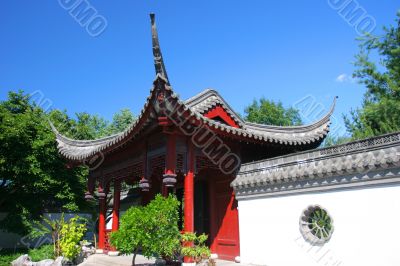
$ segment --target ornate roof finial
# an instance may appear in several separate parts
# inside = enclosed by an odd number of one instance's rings
[[[169,81],[165,67],[159,43],[157,30],[155,20],[155,14],[151,12],[150,16],[151,20],[152,40],[153,52],[155,69],[156,71],[156,75],[159,74],[163,77],[164,77],[167,82],[167,85],[170,85]]]

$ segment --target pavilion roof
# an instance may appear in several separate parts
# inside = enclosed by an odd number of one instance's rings
[[[120,147],[141,135],[148,129],[153,126],[157,126],[160,109],[159,102],[160,94],[169,96],[174,103],[174,108],[178,107],[194,122],[200,122],[206,125],[215,132],[231,138],[246,142],[297,146],[295,150],[303,150],[315,145],[310,144],[320,144],[329,132],[330,118],[333,112],[336,100],[336,97],[328,113],[319,120],[312,124],[301,126],[277,126],[256,124],[244,121],[229,105],[221,96],[217,91],[208,89],[185,101],[182,101],[177,94],[175,94],[168,80],[166,71],[159,44],[154,18],[151,14],[153,51],[156,77],[149,95],[138,117],[127,129],[120,133],[96,140],[74,140],[60,134],[55,127],[51,124],[52,129],[55,133],[59,151],[63,156],[71,160],[83,161],[100,152],[105,153]],[[239,126],[238,128],[207,118],[205,115],[216,106],[221,106],[225,111]]]

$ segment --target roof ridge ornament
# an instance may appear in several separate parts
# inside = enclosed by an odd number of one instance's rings
[[[159,75],[165,79],[168,86],[170,86],[169,80],[168,77],[164,63],[162,55],[158,37],[158,34],[155,21],[155,15],[154,13],[150,13],[151,22],[152,40],[153,53],[155,70],[156,71],[156,75]]]

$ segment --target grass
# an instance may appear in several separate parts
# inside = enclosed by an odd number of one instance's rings
[[[28,254],[34,262],[35,262],[47,259],[54,259],[53,249],[53,245],[43,245],[43,246],[37,249],[26,250],[22,249],[14,251],[15,250],[0,250],[0,266],[10,266],[12,261],[16,259],[20,256],[26,254]]]
[[[47,259],[54,259],[54,256],[53,245],[43,245],[43,246],[37,249],[30,250],[29,253],[28,253],[32,260],[33,261],[35,262]]]
[[[19,257],[20,256],[24,254],[24,252],[22,251],[16,251],[16,252],[12,250],[1,250],[0,253],[0,266],[10,266],[12,261]]]

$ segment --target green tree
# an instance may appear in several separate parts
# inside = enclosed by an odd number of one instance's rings
[[[0,102],[0,210],[8,214],[0,224],[0,228],[10,232],[26,234],[32,230],[32,221],[39,220],[43,211],[48,210],[78,211],[87,205],[82,196],[85,190],[85,181],[88,171],[85,167],[66,168],[66,162],[57,152],[55,137],[48,124],[48,116],[41,108],[30,101],[30,97],[22,92],[10,92],[7,100]]]
[[[108,126],[106,130],[107,134],[108,135],[115,134],[123,131],[129,127],[136,119],[136,118],[132,112],[128,109],[122,109],[117,113],[113,116],[113,120],[112,121]]]
[[[128,109],[123,109],[114,115],[111,122],[97,115],[92,115],[86,112],[76,113],[76,120],[69,118],[65,111],[54,110],[50,114],[52,121],[57,120],[54,123],[59,131],[72,138],[80,140],[87,140],[96,139],[121,132],[130,126],[136,119],[132,112]]]
[[[180,249],[180,239],[181,235],[178,227],[179,215],[179,209],[180,203],[177,199],[176,196],[171,194],[166,198],[158,194],[146,207],[148,214],[151,218],[154,226],[152,232],[153,232],[152,239],[154,243],[152,252],[156,254],[163,258],[168,259],[172,259]]]
[[[284,126],[301,125],[302,123],[299,112],[297,109],[291,107],[287,108],[283,107],[282,102],[275,102],[271,100],[268,100],[263,97],[258,100],[254,100],[252,104],[251,104],[245,108],[245,120],[256,123],[272,125]]]
[[[142,250],[142,254],[148,258],[152,256],[151,249],[152,242],[150,232],[152,226],[150,223],[150,217],[147,216],[144,207],[140,206],[132,207],[126,211],[124,215],[121,217],[120,226],[118,231],[112,233],[110,238],[112,245],[118,249],[122,254],[133,254],[132,265],[135,265],[136,256],[140,249]]]
[[[69,117],[65,111],[55,110],[51,111],[49,115],[51,120],[59,131],[70,138],[81,140],[87,140],[96,139],[121,132],[130,126],[136,119],[133,113],[128,109],[123,109],[115,114],[111,122],[97,115],[92,115],[86,112],[76,113],[76,120]]]
[[[109,123],[105,119],[100,117],[97,115],[91,115],[85,112],[81,112],[76,114],[77,120],[75,124],[75,128],[73,128],[74,132],[74,138],[84,140],[96,139],[102,137],[106,135],[106,131]]]
[[[119,230],[111,234],[111,243],[123,254],[133,254],[132,265],[135,265],[136,256],[140,249],[145,257],[149,258],[155,255],[161,256],[165,258],[172,258],[180,248],[180,233],[178,227],[179,211],[178,213],[179,203],[175,196],[171,195],[167,198],[157,195],[156,198],[144,207],[131,207],[121,218],[121,222]]]
[[[97,115],[91,115],[84,112],[76,114],[76,119],[69,117],[66,111],[54,110],[47,113],[39,106],[33,102],[30,96],[21,92],[9,92],[8,99],[0,103],[0,211],[9,213],[0,225],[0,229],[22,234],[28,234],[32,229],[33,221],[39,220],[42,213],[47,210],[72,212],[76,212],[88,206],[83,197],[86,185],[86,180],[88,173],[88,168],[81,166],[71,168],[67,167],[67,161],[59,155],[54,135],[47,120],[51,120],[61,133],[73,139],[94,139],[122,131],[135,119],[134,115],[126,108],[115,115],[111,123]]]
[[[400,28],[400,11],[398,11],[394,26],[384,27],[382,36],[376,36],[369,34],[360,39],[360,51],[356,58],[355,65],[356,69],[353,75],[360,83],[365,85],[367,90],[364,96],[361,108],[351,111],[350,118],[345,116],[345,124],[353,139],[363,138],[383,134],[400,130]],[[376,60],[371,59],[371,52],[373,56]]]

